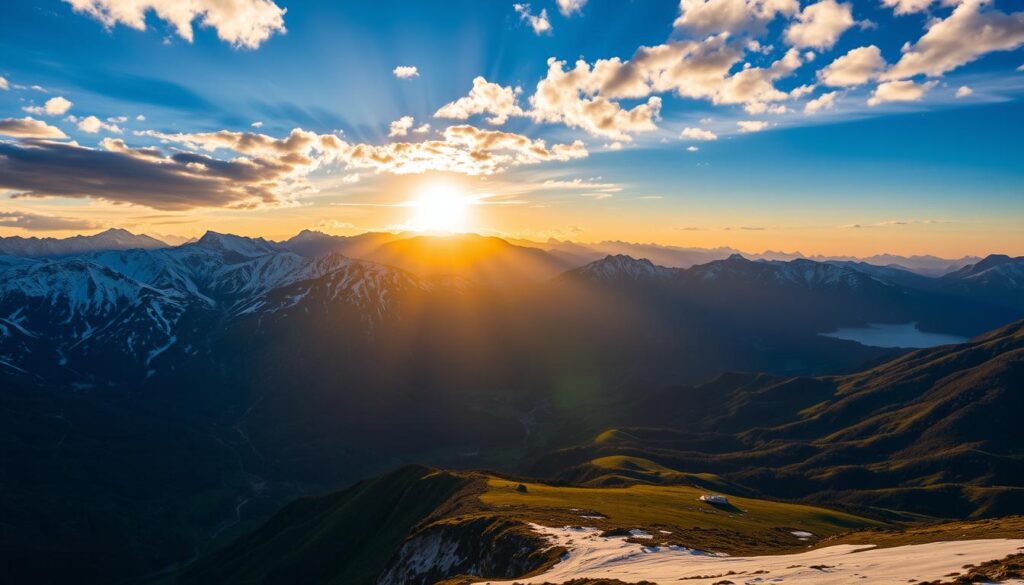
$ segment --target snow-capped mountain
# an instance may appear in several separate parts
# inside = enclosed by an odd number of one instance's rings
[[[86,368],[113,360],[119,363],[114,369],[119,374],[134,369],[139,373],[177,340],[180,320],[194,305],[194,299],[175,290],[155,288],[109,268],[79,257],[64,259],[30,262],[6,271],[0,284],[0,344],[6,366],[23,371],[44,371],[48,367]]]
[[[470,289],[500,296],[512,294],[510,306],[485,295],[471,303],[482,315],[512,313],[527,331],[546,324],[570,306],[584,312],[603,305],[583,302],[588,291],[607,286],[626,294],[612,302],[633,303],[652,318],[704,326],[729,321],[736,328],[796,331],[815,334],[835,327],[870,322],[918,322],[965,333],[1021,313],[1022,259],[991,257],[941,279],[922,277],[898,268],[839,262],[751,260],[738,255],[688,268],[669,268],[625,255],[612,255],[565,273],[551,281],[555,288],[525,289],[514,294],[493,287],[511,262],[506,245],[496,247],[502,254],[474,258],[474,270],[490,274],[490,288],[458,277],[439,276],[435,265],[428,263],[421,274],[332,252],[313,256],[297,253],[286,243],[210,232],[197,241],[175,247],[96,251],[78,255],[43,258],[0,256],[0,367],[53,378],[72,370],[80,380],[91,374],[127,378],[152,376],[194,358],[216,363],[210,340],[216,336],[285,334],[323,325],[356,339],[426,317],[442,324],[447,311],[456,311]],[[326,235],[309,233],[297,243],[324,243]],[[624,319],[634,314],[624,305],[606,309]],[[537,259],[516,248],[514,257],[525,262]],[[573,281],[585,286],[562,286]],[[498,329],[488,334],[502,337]]]
[[[747,286],[781,286],[823,290],[854,289],[870,287],[888,287],[890,284],[867,273],[847,266],[801,259],[786,261],[750,261],[737,253],[727,259],[693,267],[683,272],[681,277],[688,281],[712,282],[721,284],[730,283]]]
[[[302,257],[266,240],[211,233],[196,242],[173,248],[107,251],[64,258],[35,259],[0,256],[0,365],[20,372],[59,374],[61,368],[72,368],[79,372],[93,370],[120,377],[150,375],[160,368],[161,357],[196,355],[206,337],[219,334],[231,323],[272,313],[282,315],[293,309],[310,310],[304,303],[317,303],[319,310],[341,307],[359,312],[367,329],[396,309],[409,291],[459,290],[464,284],[445,279],[423,279],[398,269],[333,254],[312,258]]]
[[[375,263],[353,260],[336,254],[332,254],[315,260],[308,269],[312,273],[321,272],[317,277],[295,280],[291,284],[275,288],[257,297],[238,309],[239,314],[261,313],[265,317],[285,318],[291,311],[318,312],[330,312],[340,305],[357,310],[366,324],[371,327],[412,295],[437,291],[456,295],[470,285],[465,280],[454,278],[423,278],[401,270]]]
[[[622,254],[611,255],[569,272],[566,277],[594,282],[618,283],[625,282],[666,280],[681,272],[681,270],[656,265],[647,259],[638,259]]]
[[[948,290],[957,294],[975,296],[1024,310],[1024,257],[1012,257],[1004,255],[991,255],[976,263],[966,266],[943,277],[941,281],[944,290]]]
[[[1012,257],[1005,255],[991,255],[975,263],[964,267],[945,276],[943,280],[950,281],[958,280],[962,281],[968,280],[973,282],[1024,289],[1024,257]]]
[[[786,261],[750,260],[737,253],[727,258],[683,269],[658,266],[646,259],[636,259],[626,255],[609,256],[572,271],[567,276],[594,282],[615,283],[672,283],[679,286],[795,287],[809,290],[854,289],[872,286],[888,287],[892,284],[881,276],[898,269],[869,266],[863,269],[842,263],[825,263],[802,259]]]
[[[97,234],[89,236],[78,235],[62,239],[12,236],[0,238],[0,255],[30,257],[63,256],[106,250],[153,249],[168,247],[166,243],[146,235],[132,233],[123,229],[112,228]]]

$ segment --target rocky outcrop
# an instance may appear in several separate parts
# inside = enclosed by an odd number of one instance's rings
[[[459,575],[492,578],[516,578],[534,572],[558,560],[565,553],[564,549],[553,547],[542,537],[533,532],[523,523],[505,518],[485,516],[465,519],[457,518],[428,526],[407,539],[390,563],[388,568],[377,581],[377,585],[427,585]]]

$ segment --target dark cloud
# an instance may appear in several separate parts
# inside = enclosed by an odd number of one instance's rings
[[[242,207],[279,201],[278,191],[292,167],[275,161],[255,160],[226,161],[192,153],[177,153],[169,157],[157,156],[152,149],[126,149],[100,150],[64,143],[37,141],[0,142],[0,189],[15,190],[18,197],[37,197],[52,196],[97,198],[117,202],[139,204],[162,210],[184,210],[199,207]]]
[[[16,137],[33,138],[66,138],[66,136],[61,130],[42,121],[29,117],[23,118],[8,118],[0,119],[0,135]]]
[[[51,216],[20,212],[0,212],[0,227],[18,228],[31,231],[85,230],[98,229],[101,225],[91,221],[79,219]]]

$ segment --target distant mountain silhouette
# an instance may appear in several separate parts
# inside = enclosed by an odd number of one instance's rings
[[[0,255],[34,257],[73,255],[96,251],[137,249],[153,249],[167,247],[166,243],[146,235],[137,235],[123,229],[113,228],[90,236],[78,235],[62,239],[13,236],[9,237],[0,237]]]

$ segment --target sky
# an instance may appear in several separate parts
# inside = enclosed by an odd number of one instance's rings
[[[282,240],[306,228],[339,235],[443,227],[513,238],[651,242],[671,245],[865,256],[876,253],[960,255],[1024,254],[1024,10],[1016,0],[606,0],[320,2],[277,0],[7,0],[0,23],[0,236],[64,236],[120,227],[174,241],[213,230]]]

